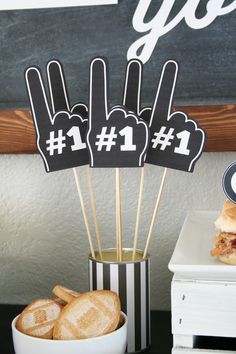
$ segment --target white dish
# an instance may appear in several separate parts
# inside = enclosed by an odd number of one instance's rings
[[[214,237],[218,231],[215,228],[214,223],[220,212],[196,211],[188,214],[183,225],[180,235],[173,254],[169,264],[169,269],[179,278],[202,280],[236,281],[236,266],[228,265],[217,260],[217,258],[211,256],[210,252],[214,244]]]
[[[12,321],[12,331],[14,347],[16,354],[66,354],[64,353],[73,354],[124,354],[126,349],[127,341],[127,316],[123,313],[122,313],[125,320],[124,324],[118,329],[111,333],[101,336],[93,338],[77,340],[50,340],[37,338],[26,335],[17,330],[15,326],[16,321],[18,316]]]

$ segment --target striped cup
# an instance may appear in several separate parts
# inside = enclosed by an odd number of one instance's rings
[[[102,261],[96,251],[96,260],[89,256],[89,272],[90,290],[112,290],[118,293],[121,300],[122,311],[128,315],[128,338],[127,353],[136,353],[146,350],[150,345],[150,265],[150,259],[148,255],[145,259],[142,258],[143,252],[138,250],[134,261],[132,261],[132,249],[123,249],[122,258],[123,262],[118,262],[116,259],[116,249],[108,249],[103,251],[102,252]]]

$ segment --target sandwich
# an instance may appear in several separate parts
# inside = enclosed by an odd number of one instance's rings
[[[224,203],[222,212],[215,222],[215,226],[219,231],[215,238],[215,246],[211,252],[211,256],[217,257],[222,262],[232,265],[236,265],[236,204],[235,204],[228,200],[227,199]]]

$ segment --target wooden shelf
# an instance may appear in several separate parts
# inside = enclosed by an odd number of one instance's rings
[[[211,152],[222,151],[236,151],[236,105],[230,104],[224,105],[215,105],[193,106],[179,106],[175,107],[175,110],[182,110],[188,113],[188,115],[196,120],[205,130],[207,134],[207,140],[205,148],[205,151]],[[0,153],[14,154],[23,153],[36,153],[35,133],[31,114],[29,110],[0,110]]]

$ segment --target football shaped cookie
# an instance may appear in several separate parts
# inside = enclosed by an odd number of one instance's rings
[[[60,285],[56,285],[53,289],[52,292],[59,298],[65,302],[68,303],[75,299],[76,298],[81,294],[77,292],[73,290],[72,290]]]
[[[103,290],[96,291],[91,291],[83,294],[73,300],[63,308],[61,314],[55,324],[53,332],[53,339],[61,340],[82,339],[100,336],[111,332],[115,330],[119,324],[121,307],[119,298],[117,294],[111,291]]]
[[[16,324],[16,328],[23,333],[32,336],[47,339],[52,339],[53,335],[53,330],[55,322],[59,316],[61,312],[62,306],[53,300],[51,299],[39,299],[34,301],[29,305],[23,311],[18,318]]]

